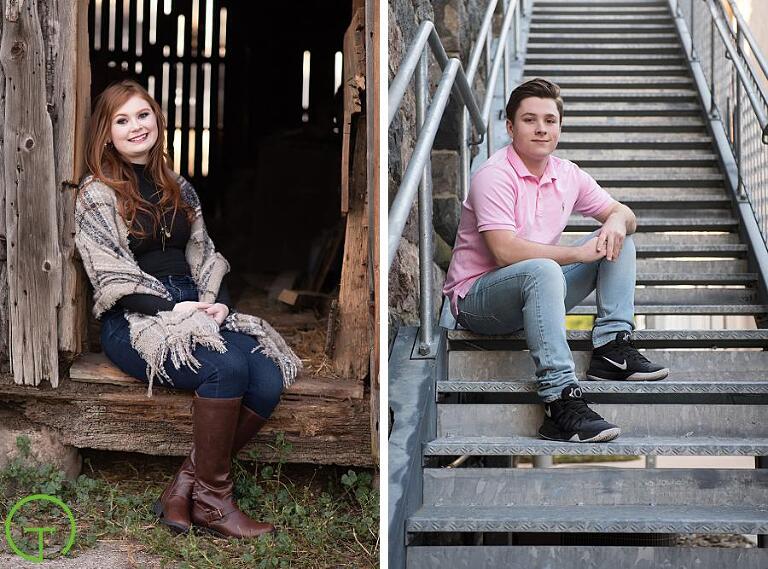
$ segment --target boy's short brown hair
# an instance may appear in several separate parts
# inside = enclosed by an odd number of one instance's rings
[[[558,85],[542,78],[536,78],[523,83],[513,90],[506,105],[506,118],[514,123],[515,114],[524,98],[535,97],[555,100],[560,117],[560,122],[562,122],[563,116],[563,101],[560,95],[560,89]]]

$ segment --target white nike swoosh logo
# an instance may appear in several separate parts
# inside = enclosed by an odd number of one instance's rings
[[[604,359],[618,368],[622,370],[626,370],[627,368],[627,364],[626,360],[621,364],[618,363],[604,356],[603,355],[603,359]]]
[[[550,418],[551,418],[551,410],[549,407],[545,406],[544,409],[545,415]]]

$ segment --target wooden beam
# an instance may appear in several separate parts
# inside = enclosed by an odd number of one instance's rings
[[[117,385],[131,387],[146,385],[141,381],[125,373],[115,366],[103,353],[86,353],[78,357],[72,364],[69,371],[70,380],[81,382]],[[296,382],[285,391],[289,394],[331,398],[341,400],[356,399],[362,399],[364,395],[364,387],[362,382],[328,378],[300,375]],[[157,389],[166,389],[158,386]]]
[[[86,310],[87,279],[81,264],[76,258],[74,239],[74,204],[77,182],[83,173],[83,150],[85,139],[85,122],[90,102],[90,78],[87,18],[88,4],[83,0],[71,2],[45,2],[51,4],[43,21],[44,41],[49,58],[48,65],[51,72],[47,80],[47,92],[52,94],[48,109],[53,126],[58,221],[62,268],[61,280],[62,300],[58,312],[58,348],[65,358],[80,352],[85,341],[88,318]]]
[[[191,393],[158,388],[152,398],[147,398],[144,384],[135,387],[104,384],[98,386],[62,379],[58,389],[15,386],[10,375],[0,375],[0,402],[8,402],[20,409],[26,419],[55,430],[62,443],[77,447],[161,455],[182,456],[188,452],[192,442]],[[283,397],[275,412],[253,443],[247,446],[240,455],[244,457],[249,449],[257,449],[264,460],[274,460],[278,458],[273,447],[275,434],[282,431],[293,448],[287,460],[291,462],[373,467],[369,445],[370,438],[367,399],[337,399],[309,396],[288,392]]]
[[[380,310],[381,306],[379,268],[379,251],[380,173],[380,107],[379,103],[380,89],[380,68],[381,54],[378,48],[380,36],[380,0],[366,0],[366,44],[368,88],[366,92],[368,120],[367,170],[368,174],[371,215],[369,226],[373,228],[371,243],[371,249],[369,253],[374,291],[374,301],[371,307],[372,312],[370,336],[372,340],[370,368],[370,393],[371,441],[372,455],[378,464],[380,454],[379,410],[380,406],[379,366],[380,348]]]
[[[368,375],[371,349],[369,301],[371,289],[368,270],[369,226],[367,195],[367,152],[366,115],[358,112],[353,118],[348,211],[343,264],[338,305],[338,324],[334,349],[334,370],[339,376],[362,380]],[[344,37],[344,84],[349,86],[365,87],[365,52],[364,15],[362,10],[358,10]]]
[[[9,337],[9,292],[7,268],[7,240],[6,217],[6,199],[4,165],[5,141],[0,136],[0,373],[8,372],[10,368]],[[5,101],[5,74],[0,64],[0,101]],[[4,130],[5,113],[4,108],[0,108],[0,133]],[[0,17],[0,46],[2,43],[2,35],[4,18]]]
[[[362,105],[360,96],[365,87],[364,81],[365,75],[364,61],[365,55],[364,51],[365,47],[361,32],[365,25],[362,3],[355,0],[353,7],[353,16],[344,36],[343,53],[343,96],[341,189],[341,212],[344,216],[349,212],[351,156],[352,122],[352,116],[361,112]]]
[[[6,205],[7,256],[9,292],[10,366],[18,384],[35,385],[46,379],[54,386],[58,385],[58,355],[57,308],[61,300],[61,257],[59,245],[53,130],[46,106],[46,64],[43,38],[36,2],[5,2],[2,43],[0,47],[0,61],[5,73],[5,122],[3,126]]]

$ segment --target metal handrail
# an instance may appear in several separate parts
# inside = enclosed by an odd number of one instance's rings
[[[762,52],[749,27],[745,21],[739,9],[734,0],[726,0],[733,13],[737,23],[737,28],[735,33],[731,27],[731,33],[738,38],[739,34],[743,35],[765,78],[768,78],[768,62]],[[758,83],[758,86],[761,90],[764,98],[766,98],[766,92],[762,83]],[[737,45],[739,43],[737,38]]]
[[[748,77],[748,73],[742,62],[744,55],[741,45],[740,35],[743,29],[740,25],[734,38],[733,31],[718,12],[718,8],[722,9],[722,4],[716,4],[714,0],[706,0],[714,24],[736,70],[742,85],[757,117],[763,132],[763,143],[768,145],[768,116],[765,111],[766,99],[758,84],[758,92],[753,89]]]
[[[423,21],[388,91],[388,125],[394,120],[412,76],[416,73],[416,123],[419,130],[416,144],[389,212],[388,231],[388,270],[392,266],[417,190],[419,198],[420,315],[419,350],[420,355],[430,355],[433,348],[432,240],[432,210],[431,149],[451,92],[462,105],[462,120],[459,145],[462,163],[468,159],[470,145],[481,143],[483,134],[490,145],[490,109],[502,60],[507,61],[507,36],[514,19],[516,28],[515,57],[519,52],[519,6],[529,7],[529,0],[505,0],[503,23],[487,80],[485,95],[481,111],[471,87],[484,46],[489,60],[493,17],[498,1],[490,0],[476,41],[470,56],[470,64],[466,74],[459,59],[448,57],[432,22]],[[428,88],[428,44],[443,72],[432,101],[427,110]],[[468,140],[468,116],[481,139]],[[460,178],[462,199],[466,197],[468,182],[463,173]],[[505,63],[505,98],[507,94],[507,67]]]
[[[726,172],[736,200],[745,204],[753,221],[746,221],[756,229],[753,245],[763,242],[759,248],[764,254],[768,240],[768,93],[763,82],[767,77],[768,65],[749,28],[732,0],[669,0],[670,7],[676,16],[683,41],[685,53],[694,71],[694,77],[701,76],[700,92],[707,107],[710,122],[724,141],[724,159],[731,169]],[[727,10],[731,9],[735,22],[735,30]],[[768,271],[768,256],[764,260]],[[751,51],[752,61],[746,49]]]

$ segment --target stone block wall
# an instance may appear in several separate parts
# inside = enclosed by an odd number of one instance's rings
[[[449,57],[459,57],[465,66],[468,62],[473,40],[477,35],[488,0],[390,0],[388,5],[389,79],[393,79],[408,48],[411,44],[421,22],[425,20],[433,21]],[[440,306],[440,293],[455,237],[460,212],[459,191],[459,143],[458,128],[461,108],[451,100],[447,109],[435,142],[432,158],[432,170],[434,202],[435,249],[432,256],[435,260],[433,288],[436,300],[436,311]],[[418,324],[419,291],[418,281],[418,221],[416,207],[414,203],[401,241],[397,257],[389,274],[389,337],[391,342],[397,327],[404,325]],[[393,200],[416,142],[415,107],[414,89],[412,84],[405,95],[399,111],[388,132],[389,153],[388,172],[389,204]],[[440,79],[441,70],[432,58],[430,64],[430,88],[432,93]],[[482,63],[476,75],[476,96],[479,100],[484,95],[481,84],[486,74],[485,67]]]

